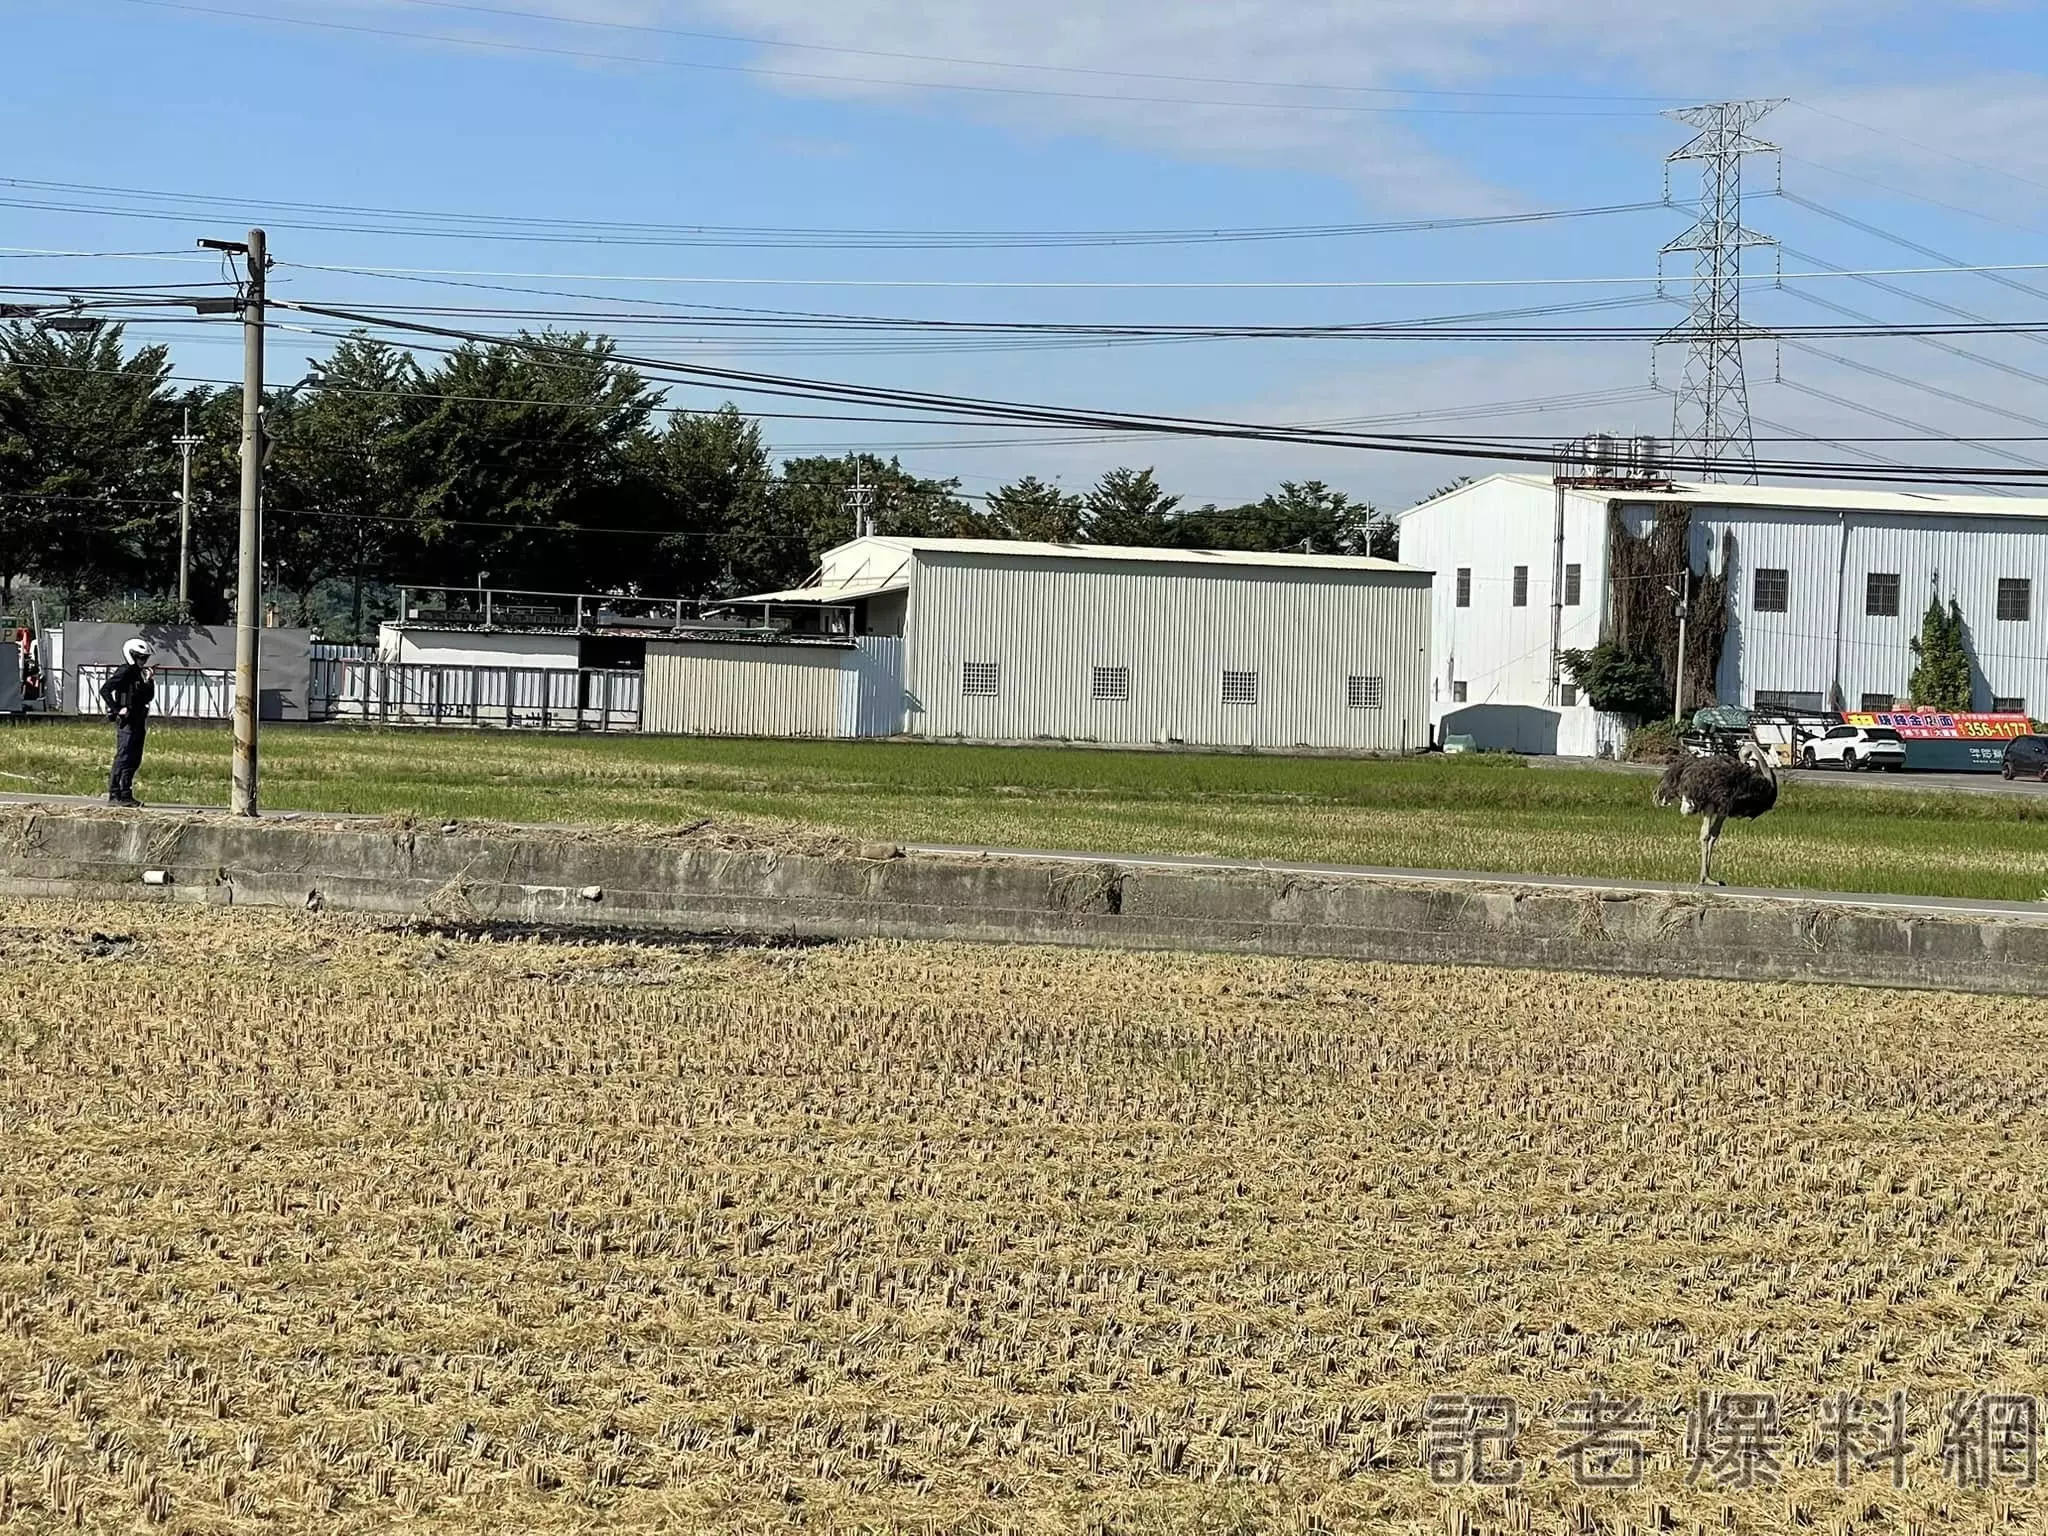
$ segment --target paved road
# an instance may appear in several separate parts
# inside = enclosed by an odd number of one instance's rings
[[[2036,780],[2005,781],[1996,773],[1842,771],[1835,768],[1781,770],[1781,783],[1800,785],[1809,784],[1832,788],[1921,793],[1957,793],[2048,797],[2048,782]],[[1524,759],[1532,767],[1552,771],[1584,770],[1652,777],[1662,773],[1662,765],[1612,762],[1584,759],[1534,756]]]

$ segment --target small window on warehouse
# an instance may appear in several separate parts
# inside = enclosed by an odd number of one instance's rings
[[[1347,679],[1347,707],[1351,709],[1378,710],[1383,707],[1383,677],[1352,675]]]
[[[1227,705],[1255,706],[1258,701],[1258,676],[1257,672],[1225,670],[1221,675],[1221,701]]]
[[[1566,707],[1575,707],[1579,701],[1579,693],[1577,685],[1573,683],[1567,682],[1560,685],[1560,703]]]
[[[1996,614],[1998,621],[2027,622],[2031,616],[2031,580],[2024,578],[2000,578],[1997,585]]]
[[[1524,607],[1528,605],[1529,593],[1529,567],[1516,565],[1513,569],[1512,586],[1512,604],[1516,607]]]
[[[1472,588],[1472,572],[1470,568],[1458,568],[1456,574],[1456,607],[1467,608],[1471,606]]]
[[[1582,565],[1573,563],[1565,565],[1564,588],[1562,601],[1564,606],[1580,606],[1582,598]]]
[[[1991,703],[1991,712],[1998,714],[2006,714],[2023,715],[2027,714],[2025,697],[1994,696]]]
[[[1859,711],[1869,713],[1889,713],[1895,708],[1895,696],[1890,694],[1872,693],[1862,693],[1859,699]]]
[[[1091,672],[1091,698],[1100,701],[1124,702],[1130,699],[1130,669],[1125,666],[1094,666]]]
[[[963,696],[982,697],[995,697],[999,691],[999,664],[992,662],[964,662],[962,666],[961,689]]]
[[[1452,684],[1452,702],[1463,703],[1467,702],[1467,682],[1460,680],[1454,680]]]
[[[1789,571],[1785,568],[1758,568],[1755,573],[1753,593],[1753,607],[1757,613],[1785,613],[1789,611]]]
[[[1866,575],[1866,616],[1897,617],[1900,612],[1901,577],[1898,573],[1871,572]]]

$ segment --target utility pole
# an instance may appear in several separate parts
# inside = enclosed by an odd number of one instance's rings
[[[186,620],[190,620],[189,599],[192,481],[192,453],[204,440],[192,433],[189,406],[183,412],[183,431],[172,441],[181,453],[180,529],[177,598]]]
[[[261,623],[261,489],[264,448],[263,438],[264,310],[268,260],[265,231],[252,228],[245,243],[201,240],[202,247],[245,256],[247,279],[242,305],[245,352],[237,602],[231,811],[238,816],[255,817],[258,813],[258,739],[260,712],[259,672]]]
[[[1689,613],[1690,571],[1680,578],[1684,588],[1666,588],[1676,599],[1674,612],[1678,622],[1677,653],[1674,682],[1674,723],[1682,725],[1685,681],[1685,667]]]
[[[1672,166],[1685,161],[1700,161],[1700,195],[1694,224],[1659,251],[1660,290],[1664,257],[1690,253],[1694,258],[1689,317],[1655,344],[1683,343],[1688,348],[1682,378],[1674,394],[1673,455],[1677,465],[1697,464],[1702,480],[1756,482],[1755,448],[1744,373],[1743,342],[1750,335],[1741,318],[1741,253],[1746,248],[1776,245],[1775,239],[1744,228],[1741,217],[1741,166],[1746,155],[1780,153],[1777,147],[1752,136],[1748,131],[1783,102],[1778,99],[1717,103],[1665,112],[1664,116],[1698,130],[1692,138],[1666,158],[1666,202]]]
[[[841,492],[845,503],[852,515],[854,536],[860,538],[872,536],[875,531],[872,512],[877,487],[866,485],[863,480],[863,463],[860,457],[855,455],[855,482]]]

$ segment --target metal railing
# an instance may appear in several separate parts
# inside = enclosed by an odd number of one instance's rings
[[[530,729],[637,731],[641,725],[642,677],[638,671],[408,663],[318,658],[313,661],[309,711],[312,719]]]
[[[234,688],[232,669],[155,668],[155,693],[150,713],[154,716],[169,719],[227,719],[232,716]],[[103,715],[106,710],[99,691],[117,668],[107,664],[85,664],[74,669],[72,680],[75,690],[72,709],[79,715]]]
[[[726,601],[468,587],[404,587],[399,590],[398,622],[454,629],[666,632],[715,638],[852,637],[855,613],[851,605],[787,604],[748,604]]]

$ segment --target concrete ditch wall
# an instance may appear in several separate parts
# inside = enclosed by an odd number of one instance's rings
[[[248,822],[217,815],[124,815],[21,805],[0,810],[0,896],[128,899],[321,908],[409,917],[825,938],[866,936],[1091,945],[1583,970],[1618,974],[1816,981],[2048,994],[2048,915],[1962,914],[1637,890],[1566,890],[1511,883],[1460,886],[1367,876],[920,855],[884,848],[722,846],[688,835],[630,840],[547,828],[420,827],[309,816]]]

